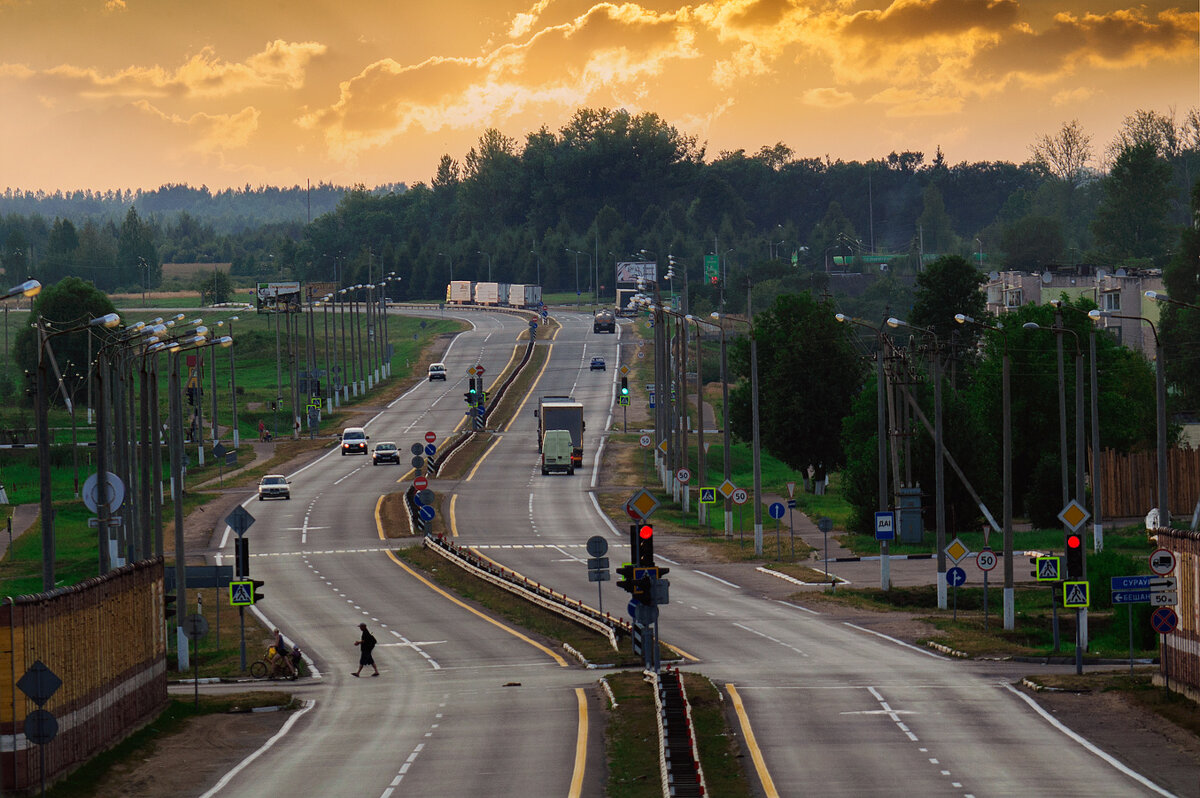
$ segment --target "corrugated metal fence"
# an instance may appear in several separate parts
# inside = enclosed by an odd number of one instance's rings
[[[68,588],[10,599],[0,605],[0,794],[21,794],[40,786],[44,753],[46,783],[117,741],[162,708],[167,701],[166,654],[163,591],[163,560],[159,558],[127,566]],[[30,667],[40,661],[62,680],[62,685],[43,706],[58,722],[58,736],[41,748],[26,738],[25,719],[38,707],[17,685]]]
[[[1174,632],[1163,636],[1162,671],[1169,679],[1171,685],[1185,685],[1193,698],[1200,694],[1200,533],[1177,529],[1161,529],[1156,531],[1159,545],[1173,552],[1177,558],[1174,574],[1178,579],[1179,604],[1175,608],[1178,615],[1178,625]]]
[[[1104,517],[1109,519],[1143,517],[1157,505],[1157,456],[1154,451],[1123,454],[1110,450],[1102,450],[1100,469]],[[1200,449],[1169,449],[1168,454],[1168,499],[1172,517],[1191,516],[1200,493]]]

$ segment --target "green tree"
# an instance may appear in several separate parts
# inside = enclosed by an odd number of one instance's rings
[[[986,311],[986,298],[979,288],[986,278],[966,259],[955,254],[939,258],[931,263],[917,276],[912,309],[906,321],[932,330],[943,343],[950,341],[953,336],[966,343],[972,343],[978,336],[977,328],[964,328],[955,321],[955,315],[960,313],[982,321]]]
[[[200,294],[202,304],[216,304],[230,301],[233,295],[234,288],[229,276],[224,270],[215,269],[196,278],[195,288]]]
[[[33,302],[32,316],[36,319],[40,318],[45,329],[49,332],[77,327],[103,315],[116,312],[114,305],[107,295],[88,282],[76,277],[67,277],[54,284],[44,287]],[[95,356],[97,344],[94,340],[89,348],[88,335],[106,336],[106,331],[91,329],[57,335],[48,340],[47,351],[52,351],[60,367],[65,363],[86,364]],[[38,332],[33,326],[22,329],[16,336],[13,346],[14,359],[19,368],[30,374],[35,373],[38,365]]]
[[[116,274],[112,276],[97,276],[96,282],[99,287],[111,289],[121,286],[142,286],[144,277],[143,269],[149,269],[148,285],[157,285],[161,280],[161,266],[150,226],[142,221],[138,215],[136,209],[131,207],[120,227],[117,241]]]
[[[1102,183],[1103,198],[1092,225],[1098,246],[1103,255],[1113,263],[1133,258],[1161,259],[1167,249],[1171,233],[1168,222],[1171,195],[1171,167],[1159,157],[1154,143],[1144,142],[1124,148],[1118,156],[1110,174]]]
[[[849,411],[851,400],[860,389],[864,367],[829,305],[817,303],[808,293],[778,296],[771,308],[754,315],[754,333],[757,344],[760,428],[770,432],[762,437],[763,448],[796,470],[815,465],[821,475],[840,466],[844,459],[839,433],[842,417]],[[745,337],[735,340],[731,357],[731,370],[743,379],[730,395],[732,430],[741,440],[751,440],[750,344]]]
[[[1194,413],[1200,410],[1200,370],[1195,342],[1200,340],[1200,310],[1163,303],[1160,330],[1165,351],[1166,375],[1178,392],[1176,409]],[[1200,228],[1200,182],[1196,182],[1191,193],[1192,216],[1198,223],[1181,229],[1179,246],[1164,270],[1163,277],[1167,295],[1172,299],[1200,307]]]
[[[1023,217],[1004,227],[1001,239],[1001,248],[1005,253],[1004,265],[1007,269],[1028,272],[1037,271],[1046,264],[1054,262],[1060,257],[1064,249],[1064,241],[1061,222],[1051,217],[1030,215]]]

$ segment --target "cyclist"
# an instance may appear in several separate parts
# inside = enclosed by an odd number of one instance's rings
[[[296,655],[289,651],[282,634],[277,627],[274,631],[274,655],[272,659],[273,668],[284,673],[290,678],[295,678],[297,671],[296,666],[292,663]]]

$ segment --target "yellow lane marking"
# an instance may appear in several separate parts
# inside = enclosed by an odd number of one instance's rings
[[[684,658],[694,662],[700,662],[699,658],[698,658],[683,650],[674,644],[667,642],[666,645],[668,645],[675,651],[680,654]]]
[[[468,605],[430,581],[402,561],[391,551],[386,551],[387,556],[410,575],[436,593],[487,622],[525,642],[549,656],[561,667],[567,667],[567,662],[560,655],[512,628]]]
[[[757,744],[748,716],[741,698],[733,684],[727,682],[725,686],[731,697],[734,708],[742,728],[743,736],[749,749],[757,772],[767,798],[778,798],[779,795],[768,772],[760,749]]]
[[[483,463],[486,458],[498,445],[502,440],[498,438],[483,454],[467,476],[464,481],[469,482],[474,476],[478,469]]]
[[[587,732],[587,706],[585,694],[583,688],[575,688],[579,714],[574,770],[569,792],[569,798],[578,798],[582,793],[583,780],[586,762]]]
[[[505,432],[509,431],[524,409],[526,404],[533,395],[533,388],[531,388],[504,430]],[[542,368],[533,382],[531,386],[536,387],[539,383],[551,359],[553,344],[547,346],[547,349],[545,361]]]
[[[451,497],[448,522],[451,530],[452,537],[458,537],[456,525],[456,503],[458,494],[453,494]]]
[[[374,511],[374,516],[377,527],[378,536],[382,539],[386,539],[386,533],[383,528],[380,510],[385,496],[381,495],[378,499]]]

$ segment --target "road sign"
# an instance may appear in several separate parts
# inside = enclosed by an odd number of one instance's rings
[[[603,557],[608,550],[608,542],[604,536],[596,535],[589,538],[586,544],[586,550],[591,557]]]
[[[209,628],[207,620],[203,615],[197,613],[188,616],[182,625],[188,638],[192,640],[197,640],[207,635]]]
[[[992,549],[986,547],[977,554],[976,563],[979,568],[984,571],[991,571],[997,566],[997,557],[995,553]]]
[[[619,368],[619,373],[623,376],[627,376],[630,372],[630,368],[626,365],[622,364]]]
[[[435,498],[433,491],[428,489],[422,489],[417,491],[417,498],[421,504],[432,506]]]
[[[243,506],[239,505],[225,517],[225,521],[234,532],[239,536],[243,535],[254,522],[256,520]]]
[[[714,487],[701,487],[700,492],[699,503],[704,504],[714,504],[717,500],[717,489]]]
[[[411,467],[418,469],[422,468],[425,462],[424,457],[420,454],[411,458],[410,463]],[[419,447],[419,444],[415,444],[415,445]]]
[[[110,513],[114,513],[122,505],[125,493],[125,486],[122,480],[115,474],[107,471],[107,498]],[[81,496],[86,507],[93,512],[98,512],[99,486],[98,474],[93,474],[86,479],[81,489]]]
[[[30,742],[39,745],[46,745],[55,738],[59,727],[56,717],[48,711],[43,709],[38,709],[28,713],[23,723],[24,735]]]
[[[626,396],[617,396],[617,402],[618,406],[630,406],[630,397]]]
[[[946,572],[946,581],[949,586],[956,587],[963,585],[966,581],[966,573],[963,568],[955,566],[950,568]]]
[[[956,564],[966,557],[970,552],[969,548],[957,537],[947,545],[944,550],[945,554]]]
[[[229,584],[231,606],[251,606],[253,603],[253,586],[251,581],[236,581]]]
[[[668,451],[668,441],[665,439],[658,444],[657,448],[665,455]]]
[[[426,477],[422,476],[419,476],[414,479],[413,483],[413,487],[417,490],[422,490],[428,487],[428,481]]]
[[[1176,558],[1174,553],[1168,549],[1158,548],[1150,556],[1149,560],[1151,569],[1156,574],[1163,576],[1170,574],[1174,570],[1176,563]]]
[[[736,487],[732,482],[727,479],[722,482],[722,483],[718,488],[719,493],[728,500],[736,489]]]
[[[428,522],[433,520],[436,514],[434,508],[429,505],[422,505],[418,510],[421,520]]]
[[[895,540],[895,516],[893,511],[881,511],[875,513],[875,538],[878,540]]]
[[[691,473],[689,469],[685,468],[680,468],[676,473],[677,480],[682,484],[688,484],[691,477]]]
[[[1056,581],[1060,579],[1061,567],[1061,558],[1056,556],[1040,556],[1036,558],[1036,577],[1037,581]]]
[[[1081,505],[1076,500],[1072,500],[1058,513],[1058,518],[1072,531],[1077,531],[1090,517],[1090,513]]]
[[[1149,603],[1153,606],[1159,607],[1170,606],[1174,606],[1178,605],[1178,592],[1174,591],[1168,592],[1156,592],[1152,591],[1149,596]]]
[[[628,499],[625,506],[627,514],[636,520],[647,520],[659,506],[659,502],[654,496],[644,489],[640,489]]]
[[[745,489],[737,488],[732,492],[731,497],[732,501],[739,506],[745,504],[748,500],[748,494]]]
[[[1152,627],[1157,633],[1166,634],[1173,632],[1177,626],[1178,620],[1177,613],[1172,609],[1168,607],[1159,607],[1152,612],[1151,617],[1151,623]]]
[[[787,510],[781,502],[776,502],[769,504],[768,513],[771,518],[778,520],[782,518]]]
[[[426,431],[424,438],[426,442],[431,444],[436,441],[436,435],[434,431]]]
[[[1090,603],[1090,596],[1089,583],[1086,581],[1071,581],[1063,583],[1063,604],[1064,608],[1070,608],[1083,609],[1088,607]]]
[[[651,436],[644,434],[639,437],[639,445],[643,448],[647,448],[651,445],[652,441]]]
[[[485,369],[483,365],[475,365],[475,371],[476,375],[482,375],[485,373]]]
[[[33,701],[39,707],[43,706],[57,691],[62,685],[62,681],[52,669],[47,666],[39,659],[31,665],[17,682],[17,687]]]
[[[225,446],[222,443],[218,442],[212,447],[212,452],[215,458],[222,458],[226,454],[227,450]]]
[[[793,480],[786,483],[789,498],[793,498],[796,484]]]
[[[424,454],[427,456],[434,456],[436,453],[436,445],[431,443],[424,446]]]
[[[1112,604],[1149,603],[1151,594],[1149,590],[1112,590]]]
[[[1149,591],[1150,587],[1150,582],[1153,577],[1149,575],[1137,575],[1133,576],[1119,576],[1110,578],[1110,583],[1112,591],[1123,590],[1138,590]]]
[[[786,503],[789,510],[795,509],[797,505],[796,499],[788,499]]]

